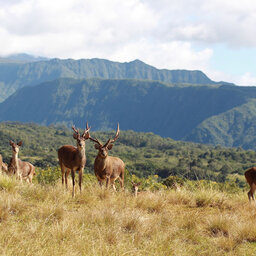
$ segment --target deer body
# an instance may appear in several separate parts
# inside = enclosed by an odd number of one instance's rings
[[[1,171],[8,174],[8,165],[6,163],[2,162],[2,167]]]
[[[106,179],[106,184],[107,188],[109,188],[110,183],[115,191],[116,189],[114,184],[116,179],[119,179],[120,185],[123,189],[124,171],[125,165],[123,161],[119,158],[110,156],[108,156],[104,158],[99,154],[98,154],[95,160],[94,165],[94,171],[97,178],[101,186]]]
[[[250,187],[250,189],[248,193],[248,195],[249,201],[254,200],[254,193],[256,189],[256,167],[253,167],[249,169],[244,173],[246,174],[244,174],[247,181]]]
[[[88,138],[98,144],[95,144],[95,148],[98,150],[98,154],[95,160],[94,165],[94,171],[100,185],[102,186],[103,182],[106,181],[106,188],[108,189],[110,184],[112,186],[114,190],[116,190],[115,185],[115,180],[118,179],[121,187],[122,189],[124,186],[124,175],[125,165],[123,161],[119,158],[117,157],[108,156],[108,151],[112,149],[113,145],[112,143],[114,143],[118,137],[119,135],[119,125],[118,125],[115,137],[113,140],[109,139],[106,144],[102,145],[99,141],[98,139],[95,139],[91,137]]]
[[[67,179],[70,172],[71,170],[72,182],[73,186],[72,193],[72,197],[74,197],[75,177],[75,172],[78,171],[79,173],[79,185],[80,191],[81,193],[82,176],[84,168],[86,163],[85,146],[85,140],[89,138],[89,130],[88,125],[87,123],[87,128],[84,132],[82,136],[80,136],[79,132],[73,125],[72,129],[74,130],[73,138],[77,140],[77,147],[75,147],[71,145],[65,145],[60,148],[59,147],[58,154],[59,164],[60,164],[62,175],[62,183],[63,185],[65,180],[65,183],[67,189],[68,187],[68,183]]]
[[[12,146],[12,157],[8,165],[8,174],[15,175],[20,181],[25,180],[30,183],[32,183],[33,176],[35,175],[35,168],[31,163],[20,160],[18,157],[19,148],[22,144],[21,140],[18,144],[13,143],[15,142],[10,141],[10,145]]]

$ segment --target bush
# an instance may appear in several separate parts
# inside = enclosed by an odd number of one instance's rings
[[[168,178],[164,179],[162,183],[169,188],[175,188],[180,187],[184,185],[184,179],[180,177],[176,176],[169,176]]]
[[[37,180],[39,184],[44,185],[48,184],[55,185],[60,178],[61,176],[61,171],[59,167],[55,167],[55,168],[48,167],[47,169],[42,169],[37,172],[36,173],[36,180]]]

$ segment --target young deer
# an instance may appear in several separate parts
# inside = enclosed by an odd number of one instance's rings
[[[113,145],[113,144],[117,139],[119,136],[120,131],[119,130],[119,124],[118,124],[116,133],[114,139],[110,139],[103,145],[100,143],[98,139],[95,139],[91,137],[88,138],[96,143],[94,147],[98,150],[98,154],[95,160],[94,165],[94,171],[101,187],[103,183],[106,179],[106,188],[108,189],[110,184],[111,184],[115,192],[116,190],[115,186],[114,184],[116,179],[119,179],[119,181],[121,188],[124,188],[124,173],[125,165],[123,161],[119,158],[117,157],[108,156],[108,151],[112,149]]]
[[[256,167],[253,167],[249,169],[244,173],[246,174],[244,174],[247,181],[250,187],[250,189],[248,193],[248,197],[250,202],[252,197],[253,201],[254,199],[254,193],[256,189]]]
[[[35,168],[31,163],[23,161],[18,158],[19,149],[22,144],[22,140],[18,143],[17,144],[12,141],[10,141],[10,145],[12,146],[12,157],[8,165],[8,174],[15,175],[20,181],[25,180],[29,183],[32,183],[33,176],[35,175]]]
[[[132,184],[134,192],[135,197],[139,196],[138,195],[138,191],[139,187],[141,184],[141,182],[136,183],[132,182]]]
[[[64,177],[65,175],[65,180],[66,188],[68,188],[68,185],[67,178],[71,170],[72,182],[73,186],[72,193],[72,197],[74,197],[75,191],[74,192],[75,182],[75,172],[79,170],[79,183],[80,193],[81,191],[81,187],[83,171],[86,163],[85,148],[85,142],[89,137],[89,132],[90,128],[88,127],[88,123],[86,123],[86,128],[81,136],[80,135],[79,130],[74,127],[76,126],[71,126],[74,131],[73,137],[76,141],[77,143],[77,147],[75,147],[71,145],[65,145],[58,149],[58,155],[59,163],[61,168],[62,176],[62,184],[64,184]]]

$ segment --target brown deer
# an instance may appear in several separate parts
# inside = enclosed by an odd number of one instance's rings
[[[35,175],[35,168],[31,163],[23,161],[18,158],[19,149],[22,144],[22,141],[18,142],[17,144],[12,141],[9,142],[12,148],[12,157],[8,165],[8,174],[13,175],[15,175],[20,181],[25,180],[29,183],[32,183],[33,176]]]
[[[76,141],[77,143],[77,147],[75,147],[71,145],[65,145],[58,149],[58,155],[59,163],[61,168],[62,176],[62,184],[64,184],[64,177],[65,175],[65,180],[66,188],[68,188],[68,183],[67,178],[71,170],[72,182],[73,186],[72,193],[72,197],[74,197],[75,192],[74,187],[75,189],[75,172],[78,171],[79,173],[79,183],[80,193],[81,191],[82,177],[84,168],[86,163],[85,148],[85,142],[89,137],[89,132],[90,128],[88,126],[88,121],[86,124],[86,128],[81,136],[80,135],[79,130],[74,127],[76,126],[71,126],[74,131],[73,137]]]
[[[8,171],[8,167],[7,164],[3,162],[2,156],[0,154],[0,172],[5,173],[9,172]]]
[[[254,201],[254,193],[256,189],[256,167],[251,167],[253,168],[248,169],[244,174],[247,181],[250,187],[250,189],[248,193],[248,196],[250,202],[252,198]]]
[[[2,172],[2,167],[3,163],[2,156],[0,154],[0,172]]]
[[[103,183],[106,179],[106,188],[108,189],[110,184],[111,184],[114,190],[115,191],[116,191],[115,184],[114,184],[116,179],[119,179],[119,182],[122,189],[124,188],[124,175],[125,165],[123,161],[119,158],[117,157],[108,156],[108,151],[112,149],[113,145],[113,144],[117,139],[118,138],[120,133],[119,128],[119,124],[118,124],[116,133],[114,139],[110,139],[103,145],[100,143],[98,139],[95,139],[90,136],[89,139],[95,142],[96,142],[95,147],[98,151],[98,154],[95,160],[94,165],[94,171],[101,187]]]
[[[141,184],[141,182],[136,183],[132,182],[132,185],[135,197],[139,196],[138,195],[138,191],[139,187]]]

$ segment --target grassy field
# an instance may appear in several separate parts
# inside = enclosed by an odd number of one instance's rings
[[[85,255],[173,255],[181,256],[186,255],[249,255],[256,255],[256,206],[248,203],[247,194],[242,191],[235,193],[221,192],[217,190],[199,188],[192,190],[184,187],[177,191],[171,190],[152,192],[141,192],[136,199],[130,191],[116,193],[99,188],[96,182],[92,181],[84,184],[82,193],[77,193],[75,198],[71,198],[71,185],[69,191],[65,191],[59,182],[54,186],[44,186],[37,184],[20,183],[9,177],[0,175],[0,255],[60,255],[64,256]]]

